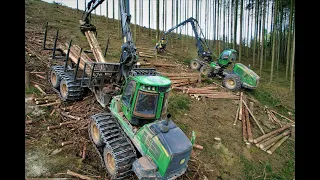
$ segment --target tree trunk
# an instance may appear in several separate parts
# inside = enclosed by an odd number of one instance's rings
[[[253,67],[255,67],[255,58],[256,50],[258,35],[258,18],[259,4],[259,0],[257,0],[255,7],[255,22],[256,20],[254,31],[255,29],[254,38],[253,53]]]
[[[234,12],[232,8],[234,4],[234,0],[230,0],[231,1],[231,5],[230,8],[231,8],[230,12],[231,10],[230,23],[231,21],[230,26],[230,46],[232,44],[233,49],[236,47],[233,46],[234,44],[232,40],[233,40],[233,12]]]
[[[136,45],[137,42],[137,2],[136,1],[138,0],[134,0],[134,5],[135,17],[135,21],[134,36],[134,41]],[[107,3],[109,2],[107,1],[106,1]]]
[[[293,35],[292,50],[292,54],[291,58],[292,56],[291,65],[291,69],[290,84],[290,92],[292,92],[293,88],[293,79],[294,67],[295,51],[295,22],[293,25]]]
[[[272,56],[271,67],[270,80],[270,84],[273,80],[273,74],[275,54],[275,50],[276,46],[275,48],[276,37],[275,39],[276,35],[276,31],[277,15],[278,12],[277,11],[278,0],[275,0],[274,16],[274,20],[273,33],[272,32],[273,36],[272,51]]]
[[[264,0],[263,11],[263,17],[262,28],[261,26],[262,30],[262,41],[261,52],[260,56],[261,54],[260,61],[260,77],[262,76],[263,60],[263,54],[265,43],[264,41],[265,37],[265,22],[266,6],[266,0]]]
[[[148,3],[148,16],[149,20],[148,18],[148,24],[149,28],[148,31],[148,35],[151,36],[151,24],[150,26],[151,19],[151,15],[150,17],[151,11],[150,13],[151,9],[151,0],[149,0]]]
[[[246,41],[246,46],[247,44],[246,51],[246,56],[248,59],[249,55],[249,30],[250,26],[249,28],[250,23],[249,25],[250,19],[250,9],[248,9],[247,12],[247,18],[248,16],[247,23],[247,34],[246,38],[247,36]],[[250,2],[250,0],[249,0],[249,4]]]
[[[265,48],[264,52],[265,50],[264,57],[264,66],[266,67],[267,62],[266,59],[267,55],[268,41],[268,37],[267,39],[268,35],[269,34],[265,34],[265,45],[266,43]],[[266,26],[267,28],[265,29],[268,29],[268,21],[269,17],[268,19],[269,15],[269,1],[267,1],[266,14]]]
[[[113,14],[112,19],[113,17],[113,22],[114,28],[115,30],[115,11],[114,13],[115,9],[115,4],[114,0],[113,1],[113,13],[112,11]]]
[[[234,28],[234,36],[233,49],[237,48],[236,47],[236,42],[237,38],[236,40],[237,36],[237,19],[238,15],[237,17],[238,13],[238,0],[235,0],[235,8],[234,23],[235,21]]]
[[[156,33],[157,31],[156,36],[156,41],[158,42],[160,40],[159,35],[160,35],[159,24],[160,16],[159,18],[160,13],[159,9],[160,11],[160,0],[157,0],[156,3],[157,3],[156,6]]]
[[[243,23],[243,0],[241,0],[241,4],[240,9],[241,9],[240,14],[240,34],[239,49],[239,62],[241,62],[242,50],[241,52],[242,46],[242,29],[243,25],[242,27]]]
[[[293,10],[294,0],[291,0],[290,12],[289,25],[288,30],[288,34],[287,38],[288,36],[287,51],[286,66],[286,79],[288,79],[288,74],[289,66],[290,62],[289,61],[291,53],[290,54],[291,44],[291,36],[292,26],[293,14]]]
[[[258,50],[257,48],[258,53],[257,58],[257,63],[260,67],[260,57],[259,59],[260,55],[261,41],[261,32],[262,16],[262,8],[259,8],[259,23],[258,30],[259,28],[258,33],[258,44],[257,42],[258,46]],[[262,7],[262,3],[261,5],[258,6],[261,7]]]

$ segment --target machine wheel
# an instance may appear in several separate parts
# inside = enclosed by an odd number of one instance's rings
[[[121,127],[118,123],[116,119],[112,114],[106,113],[99,113],[91,116],[90,126],[88,126],[89,137],[93,144],[101,159],[102,166],[106,168],[110,179],[123,179],[132,175],[132,165],[136,158],[136,152],[134,147],[132,143],[129,139],[125,134]],[[94,133],[92,132],[91,128],[95,124],[100,137],[95,137]],[[103,142],[101,147],[99,139]]]
[[[100,133],[95,121],[93,120],[91,120],[90,123],[90,127],[89,131],[90,135],[91,136],[94,143],[97,147],[101,147],[103,145],[103,141]]]
[[[116,175],[117,169],[117,165],[115,159],[114,154],[112,150],[112,149],[106,146],[105,145],[103,155],[105,166],[110,176],[113,177]]]
[[[207,76],[210,71],[211,67],[207,66],[208,65],[203,65],[200,69],[200,73],[206,76]]]
[[[72,101],[77,100],[79,100],[83,98],[83,89],[80,85],[80,84],[75,82],[70,79],[73,79],[67,76],[63,76],[61,79],[60,86],[60,93],[62,100],[66,101],[68,100]]]
[[[51,70],[50,77],[50,81],[53,87],[57,89],[58,89],[60,85],[61,77],[54,71],[56,70]]]
[[[190,62],[190,65],[191,69],[195,70],[199,70],[201,66],[201,65],[197,59],[193,60]]]
[[[239,76],[235,74],[230,74],[226,75],[223,81],[223,85],[228,89],[234,91],[236,91],[240,89],[241,87],[241,80]]]

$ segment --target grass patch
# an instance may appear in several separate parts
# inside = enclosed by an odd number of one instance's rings
[[[169,103],[168,106],[168,111],[174,118],[174,115],[180,112],[181,113],[186,111],[189,110],[190,106],[190,98],[185,94],[172,94],[170,97]]]
[[[28,86],[30,87],[25,88],[25,94],[30,95],[28,94],[33,94],[40,95],[41,93],[38,89],[32,86]]]

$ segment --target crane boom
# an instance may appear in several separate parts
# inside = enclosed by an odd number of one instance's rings
[[[183,26],[187,24],[188,23],[190,23],[196,39],[196,45],[198,48],[198,55],[201,56],[204,54],[202,53],[207,53],[211,54],[212,52],[207,43],[205,39],[200,37],[202,34],[203,38],[204,36],[201,30],[201,29],[197,20],[192,17],[189,18],[177,25],[171,28],[163,33],[163,37],[177,28],[181,26]],[[196,23],[198,27],[199,26],[200,32],[200,36],[197,30]],[[208,52],[203,51],[205,46],[208,50]]]

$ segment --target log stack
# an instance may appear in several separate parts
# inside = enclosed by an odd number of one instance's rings
[[[195,88],[177,87],[173,87],[174,90],[182,91],[182,92],[187,94],[193,98],[197,99],[199,101],[206,98],[213,99],[239,99],[239,96],[234,94],[230,92],[221,92],[216,89],[219,87],[214,86],[210,86],[208,87]]]
[[[199,73],[170,73],[160,72],[162,75],[167,77],[171,80],[173,88],[178,87],[189,85],[191,85],[197,83],[199,80]]]

